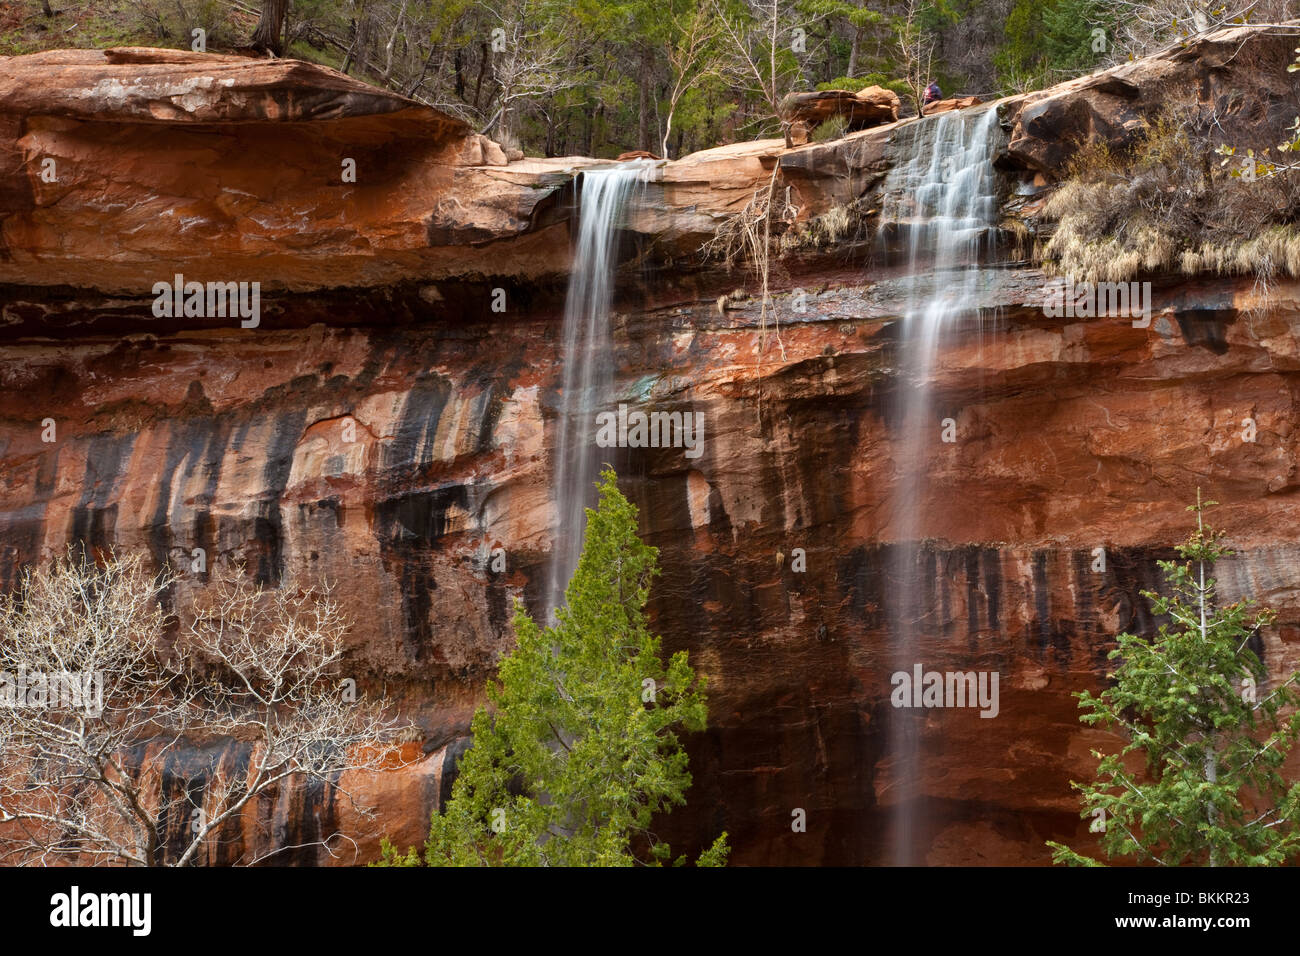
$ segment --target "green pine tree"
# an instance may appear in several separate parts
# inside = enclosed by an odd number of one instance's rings
[[[606,468],[599,481],[599,508],[589,511],[583,551],[554,626],[542,628],[517,604],[514,622],[518,646],[500,661],[498,682],[487,689],[494,710],[479,708],[472,721],[473,746],[462,757],[447,807],[434,812],[422,862],[428,865],[482,865],[503,866],[660,864],[670,859],[670,849],[649,830],[653,816],[682,804],[692,778],[678,731],[703,731],[706,719],[705,680],[694,673],[684,652],[675,653],[665,666],[660,655],[660,639],[648,632],[644,612],[651,582],[657,571],[657,551],[637,538],[637,509],[618,491],[615,472]],[[724,866],[728,849],[724,832],[698,860],[698,865]],[[419,865],[415,849],[401,855],[386,843],[383,865]]]
[[[1117,754],[1093,753],[1100,761],[1094,783],[1072,785],[1083,793],[1083,818],[1092,818],[1106,857],[1169,865],[1276,865],[1295,858],[1300,835],[1295,816],[1300,803],[1300,783],[1286,783],[1281,768],[1300,731],[1295,672],[1270,689],[1263,664],[1247,645],[1258,629],[1274,620],[1273,611],[1253,612],[1253,601],[1245,600],[1221,607],[1215,604],[1215,580],[1206,577],[1208,565],[1233,553],[1221,543],[1222,535],[1204,525],[1204,511],[1216,502],[1201,502],[1198,493],[1196,530],[1178,550],[1183,561],[1160,562],[1170,595],[1143,592],[1157,614],[1169,617],[1152,640],[1123,633],[1109,658],[1118,660],[1113,685],[1099,696],[1080,692],[1081,722],[1117,728],[1127,742]],[[1099,862],[1051,841],[1056,863],[1096,866]]]
[[[1098,69],[1115,42],[1119,16],[1114,0],[1016,0],[1004,24],[1005,41],[993,58],[1003,86],[1018,89],[1038,88]]]

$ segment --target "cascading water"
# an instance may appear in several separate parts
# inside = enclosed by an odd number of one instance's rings
[[[903,239],[907,260],[906,306],[899,344],[900,437],[896,443],[896,486],[891,523],[896,542],[890,569],[899,597],[893,618],[893,670],[911,673],[919,658],[928,608],[925,594],[935,575],[925,567],[920,509],[925,499],[928,456],[941,441],[942,417],[935,410],[931,384],[945,336],[971,318],[979,319],[975,300],[992,273],[980,266],[993,256],[998,205],[996,178],[992,163],[1000,132],[995,108],[981,111],[955,111],[921,121],[907,130],[906,157],[895,164],[886,181],[881,234]],[[918,780],[923,758],[920,735],[923,710],[896,709],[891,713],[889,744],[897,790],[891,822],[891,862],[899,866],[916,863]]]
[[[640,160],[611,166],[584,170],[579,174],[578,235],[566,301],[563,328],[563,371],[555,485],[558,516],[546,596],[551,614],[561,605],[569,578],[577,566],[581,552],[586,508],[595,503],[594,485],[598,467],[594,439],[594,415],[609,402],[613,374],[609,321],[618,251],[618,228],[635,187],[648,181],[654,161]]]

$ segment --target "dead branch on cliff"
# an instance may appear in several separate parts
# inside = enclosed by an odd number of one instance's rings
[[[739,213],[723,221],[712,237],[701,246],[700,252],[705,258],[721,261],[729,272],[742,262],[748,264],[760,288],[760,363],[764,352],[768,312],[771,308],[775,326],[775,336],[784,359],[785,353],[779,330],[779,318],[769,295],[773,237],[772,222],[775,217],[782,229],[795,211],[788,198],[776,185],[780,167],[778,162],[774,167],[768,183],[758,188],[751,199]]]

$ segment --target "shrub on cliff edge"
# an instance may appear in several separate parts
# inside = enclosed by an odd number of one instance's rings
[[[1068,179],[1049,197],[1042,214],[1058,226],[1037,252],[1048,272],[1094,282],[1126,282],[1142,274],[1173,273],[1192,275],[1204,273],[1254,276],[1264,289],[1277,279],[1300,277],[1300,232],[1294,223],[1300,211],[1300,174],[1284,167],[1267,176],[1263,166],[1243,180],[1238,167],[1222,167],[1215,156],[1216,129],[1192,113],[1156,117],[1127,149],[1113,150],[1100,141],[1081,148],[1070,164]],[[1234,134],[1246,139],[1260,133],[1234,128]]]
[[[1248,645],[1260,627],[1272,622],[1273,611],[1252,612],[1253,602],[1245,599],[1219,608],[1215,603],[1215,580],[1206,578],[1206,565],[1233,553],[1221,544],[1222,534],[1204,526],[1203,511],[1215,502],[1200,502],[1198,493],[1196,530],[1178,550],[1184,561],[1159,562],[1171,592],[1169,598],[1143,591],[1156,613],[1170,617],[1152,640],[1122,633],[1109,657],[1121,660],[1113,675],[1115,683],[1099,696],[1080,692],[1081,722],[1116,727],[1128,741],[1117,754],[1093,753],[1100,761],[1094,783],[1072,785],[1084,794],[1083,818],[1091,817],[1105,855],[1164,865],[1277,865],[1294,859],[1300,850],[1300,782],[1287,784],[1281,768],[1300,731],[1296,672],[1269,687],[1265,667]],[[1059,843],[1051,842],[1054,862],[1090,866],[1101,864]]]
[[[636,508],[618,491],[614,471],[607,469],[601,475],[599,508],[589,511],[583,551],[554,626],[542,628],[518,605],[514,620],[518,647],[500,660],[499,681],[487,689],[495,710],[479,709],[472,720],[473,746],[463,755],[447,806],[434,812],[422,862],[430,866],[463,865],[524,866],[658,864],[670,859],[670,849],[649,830],[653,815],[682,804],[692,776],[677,731],[703,731],[706,718],[705,679],[696,676],[682,651],[663,664],[659,638],[649,634],[644,613],[651,581],[657,573],[657,550],[638,540]],[[723,865],[728,851],[725,832],[699,859],[699,865]],[[382,865],[419,865],[416,850],[401,854],[385,841]]]

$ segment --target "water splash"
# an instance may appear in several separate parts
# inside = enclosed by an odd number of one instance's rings
[[[633,192],[649,180],[655,164],[647,159],[585,170],[579,174],[578,232],[566,302],[563,329],[563,376],[554,490],[558,514],[546,597],[551,614],[563,602],[565,590],[581,554],[586,508],[595,504],[594,484],[599,467],[594,440],[595,413],[608,405],[612,396],[613,366],[609,319],[617,261],[619,228]]]
[[[964,324],[978,319],[977,299],[990,273],[979,265],[994,256],[998,210],[997,181],[992,162],[1000,134],[996,110],[952,111],[911,126],[906,160],[895,164],[886,180],[881,233],[903,239],[907,266],[906,304],[899,345],[900,433],[895,445],[896,492],[890,521],[896,543],[890,559],[890,576],[899,589],[893,616],[893,671],[911,671],[926,637],[927,585],[933,582],[933,569],[926,569],[920,510],[925,500],[928,458],[941,438],[941,423],[931,385],[945,339]],[[897,790],[893,800],[889,857],[895,865],[917,864],[918,780],[924,757],[920,734],[924,711],[897,709],[890,712],[889,747]]]

